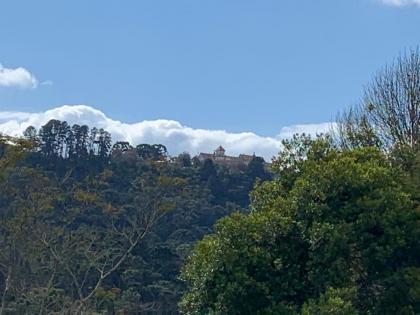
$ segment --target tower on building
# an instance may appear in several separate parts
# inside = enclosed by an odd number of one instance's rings
[[[225,149],[221,146],[220,146],[214,151],[214,155],[217,157],[221,157],[225,156]]]

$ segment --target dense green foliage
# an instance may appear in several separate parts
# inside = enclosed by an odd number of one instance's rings
[[[402,314],[420,314],[420,144],[420,55],[418,49],[401,56],[391,65],[381,70],[367,87],[360,103],[339,115],[333,137],[320,137],[314,140],[303,135],[284,141],[282,150],[273,163],[274,179],[258,185],[251,194],[251,213],[235,213],[219,221],[215,226],[215,232],[198,242],[183,269],[181,277],[187,283],[188,287],[179,304],[183,314],[297,314],[305,315]]]
[[[113,144],[107,131],[75,125],[71,127],[65,122],[52,120],[38,131],[31,127],[26,130],[24,139],[0,138],[0,293],[1,303],[0,314],[95,313],[136,314],[149,311],[172,314],[177,312],[177,303],[185,285],[178,278],[179,271],[194,242],[211,232],[213,223],[218,219],[234,211],[247,212],[248,195],[257,177],[268,178],[261,160],[257,159],[242,169],[221,168],[208,161],[203,164],[186,154],[170,159],[163,145],[140,145],[134,148],[124,141]]]
[[[274,169],[278,176],[273,180],[262,183],[252,193],[252,212],[248,214],[235,213],[219,221],[215,227],[215,232],[198,243],[183,270],[182,277],[188,284],[188,289],[179,304],[184,314],[369,314],[420,314],[420,213],[417,187],[413,188],[414,177],[418,183],[419,172],[408,174],[391,163],[390,159],[377,149],[369,147],[342,151],[334,147],[327,137],[313,141],[306,137],[296,138],[285,142],[284,149],[274,163]]]
[[[22,139],[0,136],[0,314],[176,314],[178,307],[183,314],[338,315],[420,314],[420,54],[415,49],[380,72],[366,90],[362,103],[339,116],[335,137],[320,136],[315,139],[303,135],[284,141],[282,150],[271,166],[273,174],[267,173],[264,161],[256,156],[247,166],[232,168],[220,167],[207,160],[202,163],[187,153],[171,158],[163,145],[140,144],[134,148],[127,142],[112,143],[110,134],[104,130],[52,120],[39,130],[29,126]]]

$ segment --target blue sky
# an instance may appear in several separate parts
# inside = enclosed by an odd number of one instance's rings
[[[130,123],[144,120],[171,119],[193,128],[222,129],[232,132],[251,131],[263,136],[275,136],[284,126],[332,121],[337,111],[356,102],[361,95],[363,87],[380,67],[390,62],[405,48],[416,47],[420,41],[420,7],[413,1],[390,0],[387,5],[380,0],[147,0],[112,1],[86,0],[59,1],[55,0],[24,1],[20,0],[0,0],[0,62],[7,70],[22,67],[37,79],[37,87],[0,86],[0,111],[40,112],[66,104],[84,104],[96,108],[114,119]]]

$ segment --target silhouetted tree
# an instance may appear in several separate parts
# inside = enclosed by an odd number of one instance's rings
[[[89,127],[85,125],[79,126],[81,125],[76,124],[72,126],[72,132],[74,139],[72,151],[73,151],[73,155],[79,158],[86,158],[88,155],[88,151],[89,131]]]
[[[102,128],[99,130],[98,143],[98,156],[102,159],[104,159],[109,155],[112,144],[111,134],[103,129]]]
[[[39,131],[39,136],[41,143],[41,151],[44,155],[49,157],[58,156],[60,147],[59,138],[61,126],[61,122],[58,120],[51,120],[41,127]]]

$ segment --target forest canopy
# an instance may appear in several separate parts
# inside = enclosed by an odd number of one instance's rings
[[[135,147],[124,141],[114,142],[106,130],[54,120],[48,122],[38,130],[29,126],[21,138],[0,135],[0,314],[254,314],[339,315],[420,314],[420,164],[419,143],[420,101],[420,59],[418,50],[412,50],[378,73],[366,91],[361,103],[340,114],[333,134],[313,136],[298,135],[286,140],[269,168],[261,158],[255,157],[247,164],[237,167],[218,165],[210,159],[203,161],[184,153],[172,158],[162,144],[140,144]]]
[[[187,289],[179,304],[182,314],[343,314],[420,314],[420,156],[419,152],[420,98],[420,58],[418,49],[400,56],[395,63],[379,71],[367,88],[360,104],[350,108],[339,116],[336,129],[332,134],[314,139],[303,135],[284,141],[282,150],[273,161],[274,178],[257,185],[251,193],[250,213],[235,213],[217,222],[214,232],[197,243],[182,270],[181,278],[187,283]]]
[[[98,312],[121,314],[137,314],[143,312],[177,313],[177,303],[185,287],[178,277],[179,271],[194,242],[210,232],[216,220],[234,211],[245,212],[249,203],[248,195],[258,177],[265,180],[271,176],[265,169],[262,160],[257,158],[247,166],[239,169],[220,167],[209,160],[202,163],[186,153],[171,158],[163,145],[142,144],[134,147],[127,142],[112,142],[111,135],[104,130],[82,125],[69,126],[66,121],[52,120],[38,130],[28,127],[23,138],[1,137],[0,142],[0,278],[1,314],[36,314]]]

